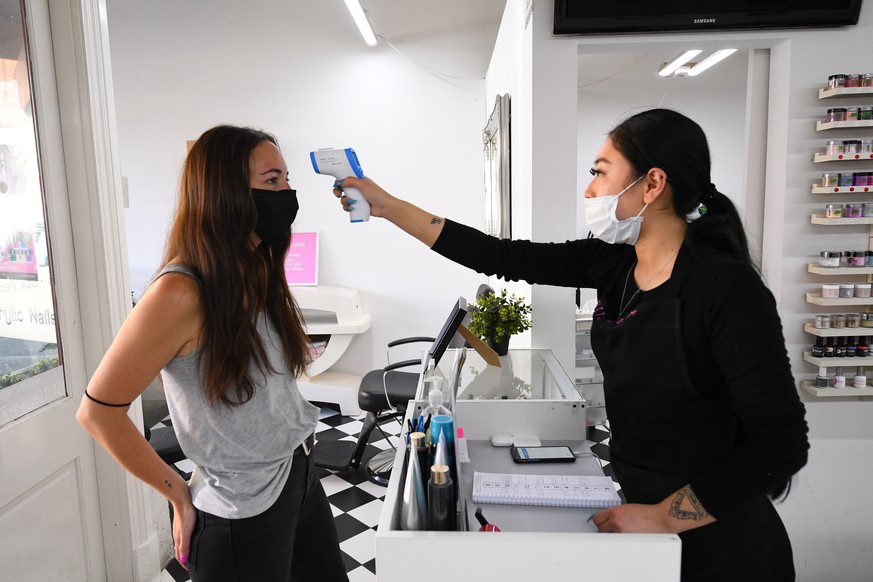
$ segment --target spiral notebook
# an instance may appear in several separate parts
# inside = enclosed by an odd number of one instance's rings
[[[615,489],[611,478],[602,476],[506,474],[478,472],[474,472],[472,499],[474,503],[590,508],[605,508],[621,504],[621,500]]]

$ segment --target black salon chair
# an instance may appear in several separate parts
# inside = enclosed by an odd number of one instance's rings
[[[361,410],[367,413],[360,433],[356,442],[344,441],[318,441],[314,448],[314,462],[316,466],[338,471],[353,469],[362,469],[366,477],[374,483],[387,486],[396,450],[392,445],[391,449],[379,452],[367,461],[366,466],[362,466],[363,456],[373,430],[378,429],[389,444],[390,440],[381,427],[382,423],[394,419],[400,423],[405,414],[408,401],[415,398],[419,377],[420,358],[391,363],[392,348],[418,343],[428,346],[435,340],[431,337],[417,336],[395,340],[387,344],[387,366],[369,372],[362,378],[358,393],[358,403]]]
[[[383,368],[370,371],[362,379],[358,394],[358,407],[367,412],[362,429],[356,442],[344,441],[317,442],[314,449],[314,462],[316,466],[338,471],[361,468],[368,480],[387,487],[396,452],[395,447],[375,454],[362,468],[362,458],[373,430],[378,429],[386,440],[390,442],[380,425],[384,422],[396,418],[401,424],[409,401],[415,398],[419,380],[421,359],[413,359],[391,363],[392,348],[415,343],[433,344],[435,338],[418,336],[391,341],[387,346],[387,365]],[[468,346],[460,335],[456,334],[449,346],[456,348]],[[476,297],[493,292],[493,288],[483,283],[477,290]],[[403,367],[412,371],[402,371]]]

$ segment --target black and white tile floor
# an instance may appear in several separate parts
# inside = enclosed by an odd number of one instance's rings
[[[350,582],[372,582],[376,580],[375,550],[375,535],[384,500],[386,489],[367,480],[360,470],[336,472],[319,468],[318,472],[333,512],[340,542],[340,546]],[[316,434],[317,441],[343,440],[355,442],[363,424],[360,419],[340,415],[335,409],[322,407]],[[378,430],[374,430],[364,456],[365,460],[374,454],[399,443],[401,427],[396,420],[388,420],[381,426],[391,442],[386,440]],[[602,461],[604,472],[613,477],[609,463],[608,446],[609,433],[603,427],[594,427],[589,433],[591,449]],[[185,579],[180,576],[175,579],[170,571],[164,571],[160,582],[172,582]],[[188,460],[177,464],[184,471],[189,471],[193,468]]]

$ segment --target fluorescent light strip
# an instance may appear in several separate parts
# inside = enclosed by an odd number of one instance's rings
[[[368,46],[375,46],[377,42],[375,35],[360,3],[359,0],[345,0],[345,3],[362,35],[362,36]]]
[[[679,57],[670,63],[666,65],[659,71],[658,75],[665,77],[670,76],[682,66],[688,62],[703,51],[699,50],[688,50]]]
[[[696,76],[698,75],[707,69],[721,61],[737,51],[737,49],[723,49],[718,51],[717,51],[691,68],[688,72],[688,76]]]

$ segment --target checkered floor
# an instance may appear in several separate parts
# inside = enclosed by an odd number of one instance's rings
[[[375,549],[375,534],[382,507],[386,489],[367,480],[360,470],[336,472],[319,468],[318,472],[333,512],[343,557],[350,582],[371,582],[376,580]],[[322,407],[316,434],[317,440],[323,442],[339,440],[355,442],[363,424],[360,419],[340,415],[335,409]],[[378,430],[374,430],[364,456],[365,461],[380,451],[388,449],[399,442],[400,424],[394,420],[388,420],[381,426],[390,440],[389,443]],[[588,432],[592,451],[600,457],[605,474],[612,476],[608,451],[609,434],[604,427],[594,427]],[[173,582],[188,579],[183,575],[169,570],[164,572],[160,582]],[[189,461],[183,461],[176,465],[185,472],[194,469]],[[170,424],[166,418],[163,423]]]

